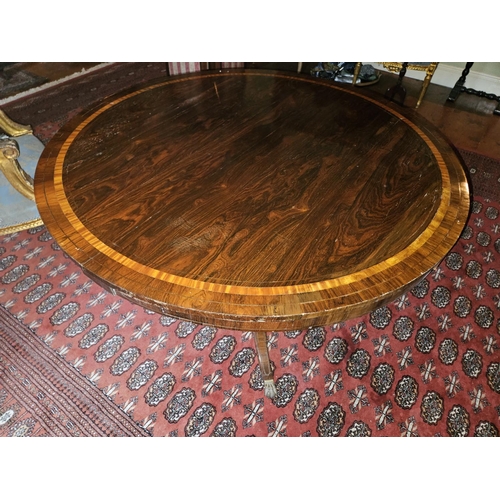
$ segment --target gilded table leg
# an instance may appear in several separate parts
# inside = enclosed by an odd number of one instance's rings
[[[33,184],[33,180],[30,175],[25,172],[17,160],[20,153],[17,142],[12,139],[9,138],[5,139],[0,139],[0,170],[5,176],[12,186],[25,197],[31,200],[35,200]]]
[[[3,130],[8,136],[15,137],[23,135],[32,133],[32,129],[30,126],[26,125],[19,124],[10,119],[0,108],[0,130]]]
[[[255,332],[254,335],[261,371],[264,381],[264,392],[266,397],[273,399],[277,394],[273,376],[274,375],[269,356],[267,342],[267,336],[265,332]]]

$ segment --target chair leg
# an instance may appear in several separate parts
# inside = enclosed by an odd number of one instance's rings
[[[418,108],[422,101],[424,97],[431,80],[432,77],[436,69],[437,65],[436,63],[431,63],[426,72],[426,75],[424,79],[422,87],[416,106],[416,108]]]
[[[461,93],[462,89],[465,85],[466,79],[470,71],[470,70],[474,63],[472,62],[467,62],[465,67],[460,77],[451,91],[447,99],[448,101],[453,102],[458,98]]]
[[[356,85],[357,79],[361,70],[362,66],[362,64],[361,62],[357,62],[355,66],[354,72],[353,75],[352,85]]]
[[[423,99],[428,87],[430,83],[431,77],[433,75],[427,74],[426,74],[417,103],[415,107],[415,109],[419,107]]]
[[[391,101],[393,101],[395,95],[398,95],[400,99],[400,104],[403,105],[406,97],[406,90],[404,86],[403,88],[402,82],[407,70],[408,62],[403,62],[399,75],[397,83],[392,87],[387,90],[385,96]]]

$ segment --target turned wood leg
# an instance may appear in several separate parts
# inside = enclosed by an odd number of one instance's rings
[[[32,129],[30,126],[18,124],[12,120],[0,109],[0,130],[3,130],[8,136],[15,137],[32,133]]]
[[[20,153],[17,142],[12,139],[9,138],[5,139],[0,139],[0,170],[5,176],[12,186],[25,197],[31,200],[35,200],[33,184],[33,180],[30,175],[25,172],[17,160]]]
[[[266,397],[273,399],[276,395],[276,388],[273,377],[274,375],[269,356],[267,342],[267,334],[264,332],[255,332],[254,335],[257,352],[262,375],[264,382],[264,392]]]
[[[467,62],[465,67],[460,77],[451,91],[447,99],[448,101],[453,102],[456,100],[461,93],[462,89],[465,85],[466,78],[469,73],[471,68],[474,63],[472,62]]]

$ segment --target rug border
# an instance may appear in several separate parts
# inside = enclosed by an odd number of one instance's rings
[[[39,337],[35,331],[15,317],[8,309],[0,304],[0,325],[7,330],[7,335],[19,336],[19,331],[24,331],[26,335],[25,344],[33,349],[42,349],[47,361],[55,372],[64,369],[65,373],[69,373],[76,392],[72,395],[65,394],[69,400],[80,395],[78,393],[88,392],[90,396],[99,401],[99,405],[102,409],[105,418],[102,422],[92,421],[88,426],[102,431],[101,437],[113,437],[106,430],[110,431],[114,428],[102,424],[107,418],[113,421],[117,428],[124,433],[116,435],[126,437],[151,437],[151,433],[134,420],[115,403],[105,396],[106,395],[68,362],[59,356]],[[92,404],[89,412],[95,411]],[[81,407],[79,411],[86,413]],[[74,400],[72,404],[78,405]]]

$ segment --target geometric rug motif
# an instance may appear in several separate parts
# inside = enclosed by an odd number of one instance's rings
[[[473,194],[473,196],[478,195],[487,199],[500,200],[500,164],[499,160],[462,149],[457,149],[467,168],[470,177]]]
[[[150,435],[132,420],[74,368],[55,353],[35,334],[0,307],[0,436],[53,436],[60,437],[145,436]]]
[[[16,321],[25,324],[28,349],[42,344],[60,364],[60,383],[76,374],[88,398],[102,396],[149,436],[388,436],[499,436],[500,420],[500,203],[476,197],[472,206],[472,213],[462,236],[444,260],[410,292],[364,316],[336,324],[322,325],[304,330],[267,332],[269,352],[275,371],[277,397],[266,399],[252,333],[216,328],[155,313],[103,290],[63,253],[43,226],[0,238],[0,304],[13,320],[1,319],[12,327]],[[33,407],[34,396],[17,397],[13,382],[4,375],[18,372],[31,383],[22,355],[15,357],[22,344],[14,349],[1,348],[3,371],[0,375],[0,420],[15,404],[21,424],[46,433],[49,425]],[[15,433],[10,420],[4,426],[4,435]]]

